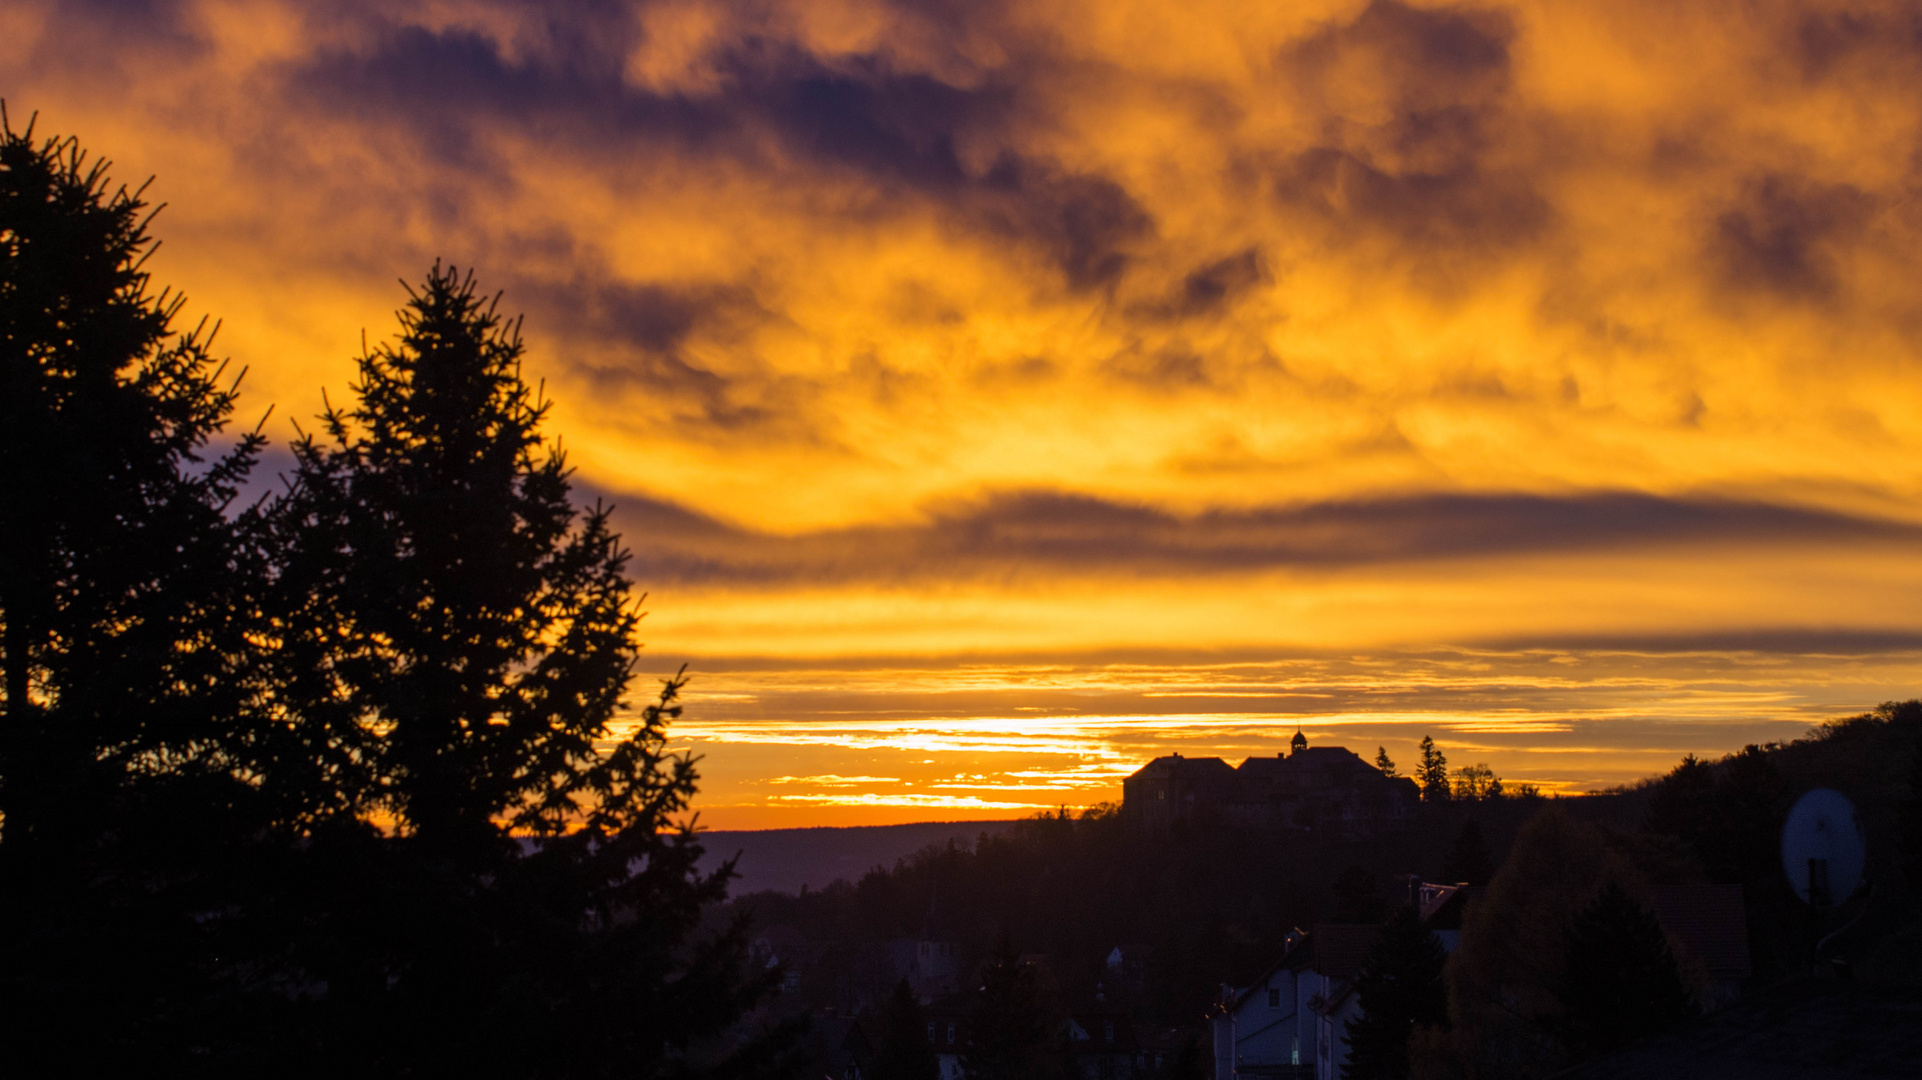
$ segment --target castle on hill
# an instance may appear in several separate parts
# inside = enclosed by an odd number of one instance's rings
[[[1123,781],[1122,816],[1150,828],[1164,828],[1184,820],[1264,828],[1306,830],[1328,835],[1362,836],[1412,815],[1420,794],[1412,779],[1387,776],[1352,751],[1339,747],[1309,747],[1306,737],[1298,730],[1286,755],[1250,758],[1235,769],[1219,757],[1189,758],[1176,754],[1155,759]]]

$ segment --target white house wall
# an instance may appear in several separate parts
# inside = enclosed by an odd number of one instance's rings
[[[1311,972],[1293,972],[1285,969],[1271,973],[1264,982],[1247,990],[1234,1016],[1236,1070],[1244,1073],[1275,1066],[1310,1064],[1315,1060],[1316,1018],[1308,1003],[1315,993],[1313,985],[1320,978]],[[1277,1005],[1269,1005],[1270,990],[1276,993]]]

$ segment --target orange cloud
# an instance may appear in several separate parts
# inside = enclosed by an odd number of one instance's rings
[[[1271,651],[1616,642],[1768,642],[1803,679],[1833,675],[1824,703],[1896,688],[1804,647],[1822,634],[1878,656],[1918,633],[1914,552],[1922,491],[1922,273],[1922,59],[1909,6],[1872,0],[1778,0],[1742,7],[1644,2],[1197,4],[655,1],[584,8],[462,0],[393,4],[164,0],[138,5],[21,0],[0,11],[0,80],[14,116],[77,135],[166,203],[154,273],[224,320],[222,345],[249,368],[247,407],[301,419],[346,384],[362,332],[385,334],[403,277],[442,257],[473,266],[527,316],[532,358],[583,486],[619,500],[653,604],[656,648],[701,660],[1114,655],[1130,650]],[[807,776],[886,777],[898,772],[823,759]]]

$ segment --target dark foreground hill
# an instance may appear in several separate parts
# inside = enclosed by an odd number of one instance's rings
[[[892,869],[897,862],[929,847],[946,848],[950,842],[970,849],[982,834],[1000,836],[1015,824],[1011,821],[960,821],[861,827],[831,827],[744,831],[712,831],[701,834],[706,853],[700,863],[703,872],[713,872],[727,858],[738,857],[731,893],[737,896],[766,891],[796,893],[805,888],[818,891],[837,880],[857,881],[874,868]]]

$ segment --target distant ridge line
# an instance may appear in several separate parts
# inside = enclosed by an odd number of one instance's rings
[[[737,897],[765,891],[796,893],[804,887],[817,891],[840,879],[855,882],[877,866],[889,870],[899,861],[929,846],[944,846],[951,841],[969,849],[983,832],[997,836],[1017,823],[1009,818],[883,825],[817,826],[756,830],[704,830],[697,835],[705,850],[698,866],[709,873],[737,854],[737,878],[730,884],[729,895]]]

